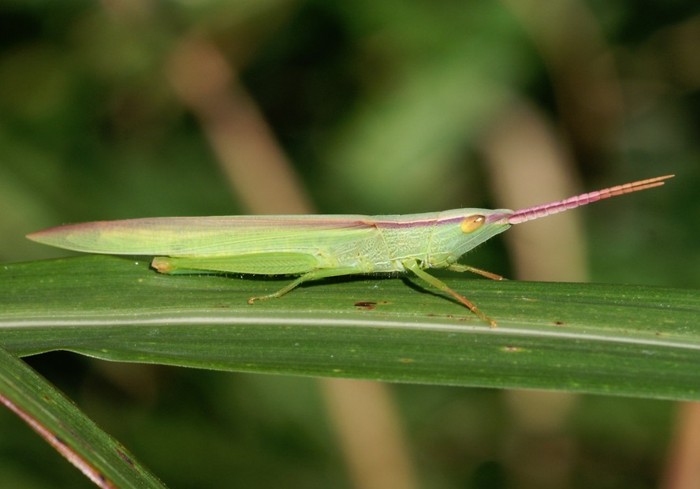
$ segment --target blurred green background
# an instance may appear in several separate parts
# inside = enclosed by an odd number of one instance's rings
[[[288,177],[261,164],[271,150],[285,156],[307,198],[318,212],[380,214],[434,211],[455,207],[510,207],[507,176],[518,175],[516,189],[529,189],[526,206],[546,202],[554,171],[525,163],[552,144],[556,169],[576,192],[669,173],[677,175],[663,188],[577,211],[586,229],[585,276],[592,281],[649,284],[693,288],[700,286],[700,51],[700,8],[696,1],[505,0],[342,2],[272,0],[244,1],[5,1],[0,2],[0,260],[7,262],[63,256],[67,253],[28,242],[24,234],[61,223],[146,216],[242,214],[261,211],[251,200],[262,195],[276,213],[300,211],[268,197],[267,182]],[[220,373],[100,362],[65,353],[53,353],[27,359],[172,487],[354,487],[337,436],[314,379]],[[579,396],[554,427],[540,429],[517,417],[516,396],[492,390],[398,385],[391,386],[418,482],[422,487],[659,487],[668,457],[676,407],[672,402]],[[9,413],[0,411],[0,487],[92,487],[90,483]],[[507,243],[498,238],[471,254],[469,263],[510,277],[540,278],[520,273]],[[240,151],[262,134],[269,145]],[[216,96],[222,82],[228,97]]]

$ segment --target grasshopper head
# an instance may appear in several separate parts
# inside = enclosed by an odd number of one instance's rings
[[[431,267],[441,268],[456,261],[464,254],[484,242],[508,229],[511,225],[507,218],[514,212],[506,209],[491,210],[487,209],[473,209],[468,208],[441,212],[435,225],[429,249],[429,259]]]

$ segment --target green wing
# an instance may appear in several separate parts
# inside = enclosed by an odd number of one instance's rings
[[[101,221],[56,227],[28,235],[33,241],[80,252],[133,255],[161,255],[177,257],[210,257],[269,252],[291,252],[301,254],[313,253],[365,239],[376,237],[378,231],[371,217],[357,215],[303,215],[291,216],[189,217],[150,218],[114,221]]]

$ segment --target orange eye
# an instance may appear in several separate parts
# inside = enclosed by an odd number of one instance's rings
[[[460,227],[463,233],[470,233],[476,230],[482,226],[485,222],[485,216],[481,215],[473,215],[468,217],[467,217],[460,223]]]

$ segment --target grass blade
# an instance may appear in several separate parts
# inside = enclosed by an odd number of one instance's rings
[[[126,487],[157,488],[164,487],[159,480],[138,463],[128,450],[99,428],[72,403],[27,365],[0,347],[0,402],[20,417],[53,447],[99,487],[106,488]]]
[[[61,348],[109,360],[156,363],[226,370],[361,378],[391,381],[510,388],[536,388],[674,399],[700,399],[700,295],[697,291],[643,286],[557,283],[495,282],[446,273],[443,277],[451,287],[465,294],[500,323],[498,328],[491,329],[453,301],[422,289],[401,278],[380,279],[368,277],[326,281],[305,286],[280,299],[248,306],[246,298],[279,288],[279,280],[216,276],[163,276],[148,269],[148,262],[105,256],[84,256],[76,258],[5,265],[0,280],[0,343],[19,356]]]

